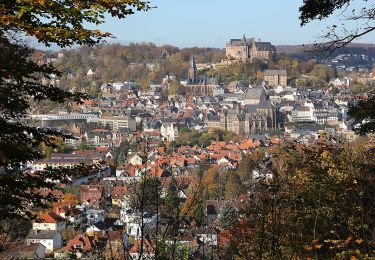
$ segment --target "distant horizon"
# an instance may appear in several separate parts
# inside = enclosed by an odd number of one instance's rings
[[[300,26],[299,13],[299,7],[303,4],[303,0],[291,1],[270,0],[266,1],[258,0],[234,0],[229,3],[223,0],[181,0],[177,1],[155,0],[149,0],[151,5],[158,7],[146,12],[138,12],[120,21],[106,14],[104,24],[97,26],[86,24],[89,29],[98,29],[113,34],[117,39],[108,39],[108,43],[152,42],[159,46],[166,44],[182,48],[197,47],[224,48],[227,41],[231,38],[241,38],[245,34],[247,38],[254,37],[263,41],[270,42],[274,45],[301,45],[324,41],[319,37],[330,27],[334,24],[338,25],[344,22],[350,30],[359,25],[344,21],[337,16],[340,12],[335,12],[332,16],[321,21],[313,21],[302,27]],[[365,35],[354,42],[358,43],[371,44],[375,43],[375,32]],[[361,3],[354,1],[352,7],[361,10]],[[37,48],[45,48],[36,42]]]
[[[158,47],[160,47],[166,45],[176,47],[180,49],[189,48],[203,48],[220,49],[225,50],[225,48],[226,42],[222,47],[210,46],[177,46],[173,44],[167,43],[157,43],[150,41],[107,41],[100,44],[119,44],[123,46],[128,46],[132,43],[139,44],[146,44],[150,43],[154,44]],[[77,49],[81,47],[83,46],[75,46],[67,48],[62,48],[55,46],[48,47],[38,46],[37,48],[38,43],[32,43],[33,47],[38,50],[45,51],[51,51],[68,50]],[[271,42],[271,44],[277,47],[280,46],[293,46],[295,47],[307,45],[311,45],[313,43],[307,44],[308,43],[294,44],[287,44],[289,43],[283,44],[275,44]],[[374,45],[370,47],[375,47],[375,43],[361,42],[353,42],[348,44],[350,48],[350,45]],[[98,46],[93,46],[93,48],[97,47]]]

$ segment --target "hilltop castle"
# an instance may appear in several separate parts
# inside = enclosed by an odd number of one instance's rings
[[[244,35],[242,39],[230,39],[226,46],[226,55],[228,59],[233,59],[241,61],[249,61],[251,62],[257,59],[261,60],[266,61],[273,59],[275,54],[275,47],[269,42],[264,42],[256,41],[255,38],[248,38]]]

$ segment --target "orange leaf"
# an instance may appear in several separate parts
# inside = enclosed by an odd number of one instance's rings
[[[350,235],[345,241],[344,239],[344,244],[347,245],[352,239],[352,238]]]
[[[322,246],[322,244],[317,244],[319,245],[315,245],[316,250],[317,249],[320,249]]]

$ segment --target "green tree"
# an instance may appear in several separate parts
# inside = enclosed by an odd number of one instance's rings
[[[218,224],[220,228],[225,229],[232,228],[237,225],[237,224],[239,220],[239,216],[237,208],[232,204],[234,203],[227,201],[221,210],[218,216],[218,220],[219,222]]]
[[[31,58],[32,51],[26,44],[22,43],[22,35],[27,34],[34,37],[41,43],[47,46],[55,44],[61,47],[71,46],[75,44],[86,44],[91,46],[110,36],[109,33],[86,28],[85,24],[100,24],[104,22],[104,13],[109,12],[112,16],[123,18],[133,13],[137,10],[146,10],[150,8],[147,2],[139,1],[116,0],[76,1],[25,1],[1,1],[0,6],[0,48],[1,52],[0,89],[0,106],[1,110],[0,129],[0,197],[0,219],[29,218],[34,216],[30,204],[34,207],[46,207],[50,201],[54,200],[53,196],[44,196],[38,193],[38,189],[55,189],[59,188],[53,182],[45,180],[63,180],[67,172],[61,171],[48,171],[42,174],[27,174],[24,166],[26,162],[44,158],[39,146],[43,143],[54,148],[51,137],[60,137],[64,134],[49,129],[37,128],[27,124],[24,120],[34,101],[50,100],[61,103],[65,101],[79,102],[88,97],[83,94],[67,92],[51,85],[46,86],[39,83],[42,77],[49,78],[51,74],[61,76],[60,72],[51,66],[35,62]]]
[[[375,133],[375,95],[371,94],[369,99],[367,100],[361,100],[357,105],[350,108],[349,111],[349,116],[354,117],[359,126],[354,129],[356,132],[362,135],[371,134]]]
[[[165,199],[164,198],[164,203],[166,207],[166,211],[170,217],[175,218],[177,218],[176,217],[180,210],[180,201],[179,197],[177,184],[175,179],[176,178],[172,177],[169,183]]]

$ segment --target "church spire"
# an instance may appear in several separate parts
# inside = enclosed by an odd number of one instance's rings
[[[246,43],[246,37],[244,33],[243,37],[242,41],[243,39],[243,43]]]
[[[195,58],[192,54],[191,59],[191,68],[195,68],[196,70],[196,65]]]
[[[195,58],[196,57],[192,56],[190,62],[189,75],[188,75],[189,80],[191,80],[195,82],[197,78],[197,69],[196,65]]]

